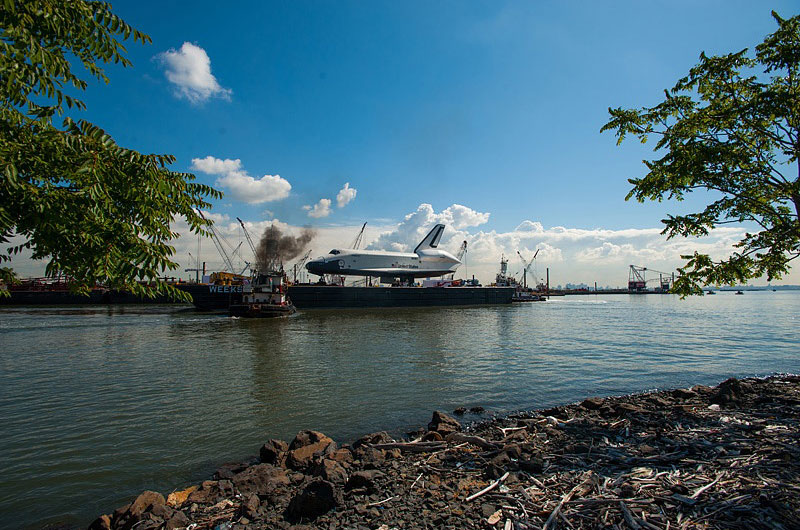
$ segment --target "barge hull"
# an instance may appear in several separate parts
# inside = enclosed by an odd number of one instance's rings
[[[296,307],[300,309],[329,308],[401,307],[418,307],[441,306],[511,304],[514,288],[474,287],[348,287],[326,286],[290,286],[288,292],[289,297]]]
[[[510,304],[515,288],[493,287],[354,287],[298,285],[288,287],[288,297],[297,309],[392,307],[415,307]],[[230,303],[238,303],[241,299],[241,286],[184,285],[180,287],[193,296],[195,306],[201,310],[227,310]]]

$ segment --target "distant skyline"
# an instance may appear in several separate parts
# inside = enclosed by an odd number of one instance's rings
[[[89,109],[68,115],[87,119],[106,129],[120,145],[141,151],[176,155],[174,170],[191,172],[226,193],[210,210],[221,233],[234,242],[242,238],[236,216],[245,220],[255,236],[272,221],[290,232],[309,225],[319,234],[311,244],[313,257],[351,242],[364,222],[368,223],[364,242],[372,248],[411,249],[436,221],[449,225],[441,245],[452,251],[468,240],[467,267],[457,274],[492,281],[504,253],[514,274],[523,268],[516,251],[529,258],[539,249],[536,265],[539,276],[550,266],[552,284],[625,285],[629,263],[670,272],[682,263],[679,255],[699,250],[722,258],[746,229],[728,225],[702,240],[664,239],[660,220],[668,214],[687,212],[706,202],[702,193],[684,202],[640,203],[624,201],[632,178],[646,174],[641,160],[653,158],[652,146],[628,142],[617,148],[613,134],[598,132],[608,118],[607,107],[653,106],[696,63],[701,52],[722,54],[754,47],[776,28],[770,9],[787,18],[799,13],[797,2],[696,1],[658,2],[242,2],[225,5],[215,2],[146,2],[114,1],[114,12],[152,38],[152,45],[124,42],[133,67],[108,66],[109,85],[93,82],[81,97]],[[195,266],[197,240],[188,236],[175,245],[181,269]],[[212,268],[221,268],[222,261],[208,240],[198,257]],[[43,265],[17,259],[11,265],[22,275],[42,274]],[[798,266],[781,283],[800,283]]]

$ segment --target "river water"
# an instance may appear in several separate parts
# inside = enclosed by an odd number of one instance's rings
[[[145,488],[165,492],[207,479],[219,463],[257,453],[260,444],[270,438],[290,439],[300,429],[309,428],[325,432],[341,443],[380,429],[398,433],[425,425],[434,409],[450,411],[459,406],[483,406],[491,413],[545,407],[585,398],[699,384],[714,384],[728,377],[800,372],[800,292],[723,293],[682,301],[670,295],[596,295],[553,298],[550,302],[495,307],[304,311],[286,320],[249,321],[201,314],[176,306],[36,308],[3,308],[0,317],[0,528],[37,527],[58,522],[84,528],[95,517],[124,504]]]

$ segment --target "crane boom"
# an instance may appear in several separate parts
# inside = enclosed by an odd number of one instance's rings
[[[212,222],[209,226],[210,231],[212,236],[211,238],[218,252],[222,258],[225,266],[230,272],[234,272],[234,267],[232,263],[230,258],[226,252],[220,241],[220,237],[217,232]],[[202,211],[198,210],[198,212],[205,221],[206,219]]]
[[[359,249],[361,244],[363,240],[363,236],[367,222],[365,222],[362,226],[358,234],[355,239],[351,245],[351,248],[356,250]]]
[[[530,268],[534,263],[540,249],[537,249],[534,254],[530,261],[527,261],[522,255],[518,249],[517,252],[524,266],[523,271],[523,287],[527,289],[527,274]]]
[[[236,219],[238,220],[242,228],[249,245],[254,256],[255,258],[256,256],[256,249],[250,236],[242,220],[238,217]]]

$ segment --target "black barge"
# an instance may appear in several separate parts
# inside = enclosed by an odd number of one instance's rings
[[[382,307],[418,307],[510,304],[514,293],[514,287],[362,287],[307,285],[290,285],[287,294],[295,306],[300,309],[355,308]],[[241,301],[243,285],[184,284],[179,287],[193,296],[195,306],[201,310],[227,310],[230,304]]]

